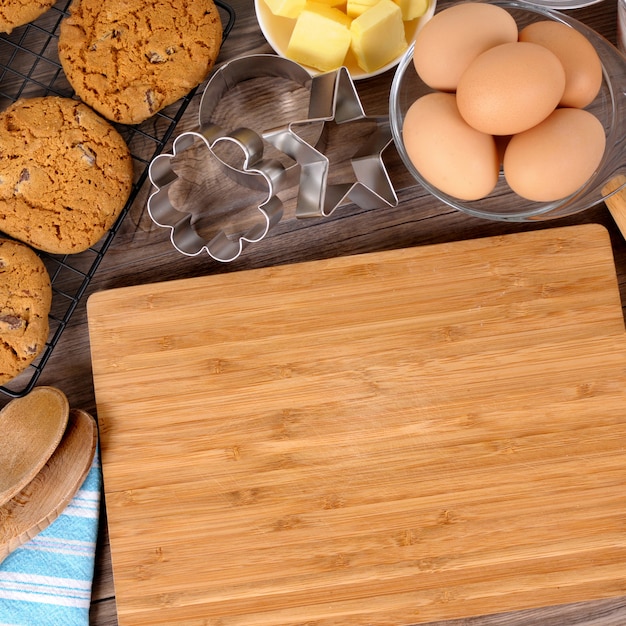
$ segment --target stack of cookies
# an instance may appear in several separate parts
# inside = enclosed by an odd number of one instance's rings
[[[26,368],[43,351],[49,331],[48,320],[51,304],[51,287],[48,274],[36,251],[62,255],[80,253],[97,243],[115,222],[130,197],[134,178],[133,160],[129,148],[114,124],[138,125],[185,95],[207,77],[219,54],[222,38],[222,23],[214,0],[182,0],[176,3],[165,0],[73,0],[68,16],[61,21],[58,49],[60,62],[77,98],[46,96],[19,99],[0,114],[0,233],[0,271],[5,279],[0,282],[0,384],[6,383]],[[39,17],[55,3],[48,0],[14,1],[0,0],[0,32],[8,32]]]

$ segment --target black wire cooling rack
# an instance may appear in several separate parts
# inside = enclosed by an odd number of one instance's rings
[[[195,92],[195,89],[177,103],[163,110],[142,124],[135,126],[114,125],[127,142],[134,160],[135,177],[130,196],[115,224],[96,245],[81,253],[70,255],[55,255],[39,252],[50,274],[53,296],[50,314],[50,334],[43,351],[27,370],[4,386],[0,386],[0,392],[12,398],[24,396],[33,389],[61,336],[147,177],[150,162],[164,149]],[[32,23],[16,29],[9,35],[0,35],[0,112],[20,98],[53,95],[74,98],[74,93],[62,70],[57,50],[59,28],[62,19],[68,15],[71,0],[62,0]],[[235,11],[221,0],[215,0],[224,23],[223,38],[227,37],[235,23]]]

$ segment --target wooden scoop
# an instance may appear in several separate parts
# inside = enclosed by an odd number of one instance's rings
[[[69,413],[67,428],[58,446],[42,469],[26,487],[0,508],[0,563],[13,551],[31,539],[55,520],[70,502],[82,484],[89,471],[95,454],[97,442],[97,427],[94,419],[90,414],[78,409],[72,409]]]
[[[0,412],[0,507],[23,489],[44,466],[60,442],[68,422],[69,406],[66,396],[57,388],[41,386],[35,388],[25,397],[15,399],[8,403]]]

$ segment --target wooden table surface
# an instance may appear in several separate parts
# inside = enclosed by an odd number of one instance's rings
[[[167,232],[153,224],[146,211],[146,198],[151,189],[149,181],[128,215],[53,354],[38,383],[57,386],[66,393],[72,406],[96,414],[85,303],[88,295],[96,291],[130,285],[204,275],[360,253],[454,241],[556,226],[591,222],[603,224],[610,232],[623,302],[626,295],[626,243],[605,206],[601,205],[581,214],[548,222],[521,224],[486,221],[457,212],[433,198],[411,181],[392,147],[385,152],[385,160],[399,197],[398,207],[365,210],[353,205],[342,207],[325,219],[299,220],[289,214],[265,240],[247,249],[234,263],[213,262],[208,256],[189,258],[178,254],[169,241]],[[469,619],[446,623],[467,626],[576,625],[613,626],[626,624],[626,597],[609,600]],[[92,602],[91,624],[98,626],[116,626],[115,596],[106,526],[106,506],[103,505]],[[218,63],[243,54],[272,52],[262,36],[255,18],[252,0],[230,0],[237,16],[235,26],[223,47]],[[612,42],[616,42],[616,0],[604,0],[598,4],[568,12],[574,17],[588,24]],[[386,114],[389,89],[394,72],[388,72],[381,76],[357,83],[357,88],[367,115]],[[194,125],[202,87],[178,127],[177,133]]]

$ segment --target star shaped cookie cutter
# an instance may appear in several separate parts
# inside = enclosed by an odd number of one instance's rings
[[[249,244],[260,242],[281,219],[284,205],[276,195],[276,190],[284,176],[284,166],[275,160],[264,158],[264,148],[262,138],[252,130],[242,127],[228,133],[217,125],[209,124],[194,131],[182,133],[174,140],[171,153],[163,153],[154,158],[149,167],[149,177],[156,190],[148,197],[147,206],[149,214],[155,224],[170,229],[170,239],[175,248],[184,255],[195,256],[205,251],[215,260],[226,262],[235,260]],[[171,186],[180,178],[173,168],[173,159],[179,154],[193,146],[199,140],[206,146],[208,154],[216,159],[222,172],[237,184],[247,188],[267,190],[267,199],[257,207],[262,219],[239,235],[229,235],[222,228],[209,240],[199,235],[193,223],[193,215],[189,212],[178,210],[170,199]],[[221,142],[227,142],[239,148],[244,159],[241,169],[226,162],[216,155],[215,147]]]
[[[382,158],[383,151],[393,142],[388,116],[366,116],[354,83],[346,67],[342,67],[335,71],[317,75],[312,80],[309,119],[290,123],[286,128],[263,133],[263,139],[294,159],[301,167],[296,213],[297,217],[327,217],[337,208],[348,201],[366,209],[397,205],[398,199]],[[375,130],[350,158],[354,178],[354,182],[329,184],[330,159],[319,148],[319,142],[314,144],[302,138],[296,131],[296,127],[308,124],[326,124],[333,122],[338,125],[349,124],[358,121],[367,121],[375,123]]]

